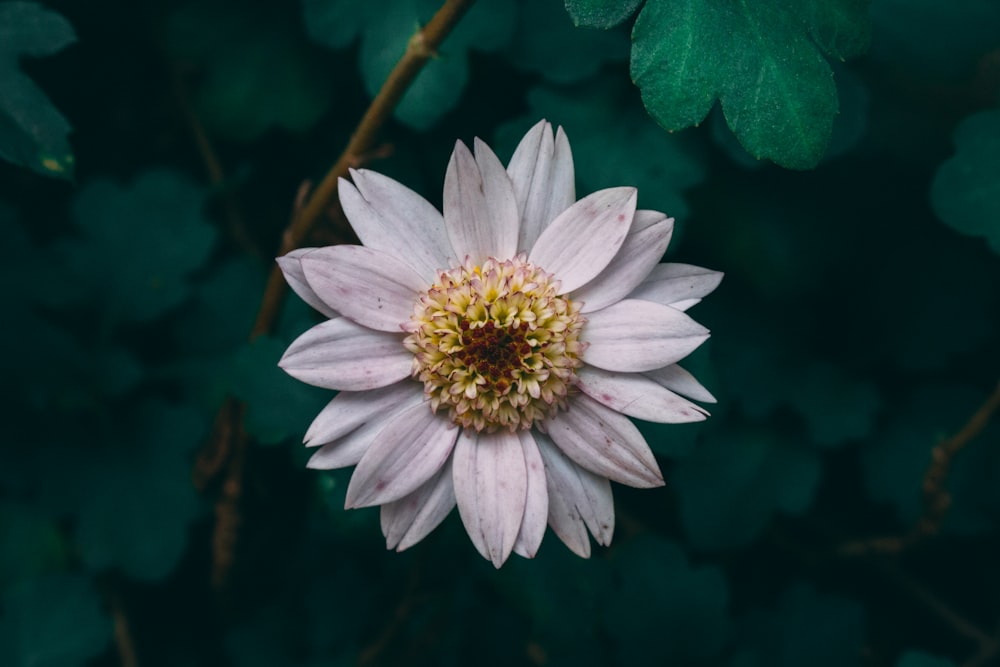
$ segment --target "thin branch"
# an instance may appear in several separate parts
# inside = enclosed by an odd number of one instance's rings
[[[987,641],[981,643],[978,652],[968,660],[963,663],[961,667],[984,667],[995,663],[991,662],[1000,654],[1000,622],[998,622],[992,637],[987,638]]]
[[[306,203],[293,218],[283,235],[279,255],[285,254],[299,247],[314,226],[334,203],[339,178],[347,176],[349,168],[356,166],[362,156],[372,151],[376,144],[378,132],[389,118],[402,97],[426,63],[435,56],[441,43],[471,6],[475,0],[446,0],[427,25],[417,31],[410,39],[405,53],[388,76],[381,89],[365,113],[342,154],[316,187]],[[287,288],[280,270],[276,265],[271,272],[259,312],[251,334],[252,338],[268,333],[274,326]]]
[[[1000,406],[1000,383],[996,389],[956,434],[935,446],[931,453],[931,462],[925,473],[922,485],[924,512],[908,533],[896,536],[886,536],[849,542],[838,548],[842,555],[855,556],[873,553],[891,554],[900,552],[922,540],[935,535],[940,531],[951,503],[951,497],[945,484],[952,462],[957,454],[984,429]]]
[[[121,667],[137,667],[138,661],[130,624],[119,585],[117,580],[113,579],[110,584],[109,604],[113,622],[113,628],[115,643],[118,653]]]

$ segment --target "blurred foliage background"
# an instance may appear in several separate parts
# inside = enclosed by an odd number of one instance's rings
[[[1,1],[0,6],[0,237],[4,246],[3,439],[0,449],[0,664],[6,667],[149,666],[316,667],[342,665],[680,665],[740,667],[984,667],[1000,663],[1000,420],[988,414],[1000,401],[1000,4],[992,0],[756,0],[478,0],[410,89],[363,164],[394,176],[439,205],[445,165],[456,138],[483,137],[507,160],[520,133],[542,116],[567,129],[576,159],[578,193],[616,185],[638,185],[640,207],[662,209],[679,220],[668,258],[726,271],[722,287],[694,311],[714,336],[688,365],[720,399],[707,423],[641,426],[667,474],[668,487],[647,492],[615,487],[618,530],[612,546],[580,561],[550,534],[533,562],[514,558],[499,572],[477,555],[454,514],[425,541],[401,555],[385,551],[376,510],[342,510],[348,472],[306,471],[301,435],[329,395],[290,380],[274,366],[287,343],[316,320],[306,305],[290,298],[273,333],[248,342],[268,271],[303,181],[316,181],[329,168],[414,31],[438,9],[436,0],[165,0]],[[347,238],[335,209],[308,239],[315,246]],[[975,437],[955,437],[979,410]]]

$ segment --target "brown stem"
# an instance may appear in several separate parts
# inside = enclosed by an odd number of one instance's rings
[[[402,97],[426,63],[435,55],[441,43],[471,6],[475,0],[446,0],[428,23],[411,37],[404,54],[391,72],[359,123],[342,154],[313,191],[303,207],[296,214],[282,236],[279,256],[299,247],[313,227],[335,201],[339,178],[348,176],[348,169],[357,164],[360,158],[374,149],[378,132],[391,115]],[[274,326],[286,290],[286,286],[279,268],[274,266],[250,337],[254,338],[270,332]]]
[[[108,599],[113,622],[113,628],[115,643],[118,653],[121,667],[137,667],[138,663],[134,641],[132,636],[130,623],[127,615],[123,598],[116,580],[112,580],[111,585],[112,589]]]
[[[953,459],[973,439],[983,430],[1000,406],[1000,383],[995,390],[962,428],[956,434],[932,448],[931,462],[924,476],[922,486],[924,506],[923,514],[910,531],[902,535],[881,537],[849,542],[839,548],[840,554],[853,556],[875,553],[898,553],[918,542],[939,532],[951,503],[951,497],[945,485],[946,479]]]

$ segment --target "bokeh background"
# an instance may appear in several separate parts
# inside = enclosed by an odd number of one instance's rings
[[[266,277],[304,181],[317,181],[333,162],[410,36],[438,8],[434,0],[161,0],[19,1],[0,0],[0,237],[3,245],[2,408],[0,459],[0,665],[7,667],[318,667],[348,665],[677,665],[741,667],[983,667],[1000,664],[1000,420],[995,415],[1000,350],[1000,3],[988,0],[808,0],[809,11],[852,13],[860,58],[813,50],[833,69],[840,109],[810,168],[788,169],[752,156],[793,131],[779,126],[747,152],[717,107],[695,128],[668,133],[652,120],[629,76],[633,1],[566,3],[619,9],[625,21],[610,30],[576,27],[561,0],[478,0],[405,98],[364,164],[397,178],[439,205],[445,167],[455,139],[484,138],[506,161],[522,132],[541,117],[566,127],[574,151],[579,194],[615,185],[637,185],[640,205],[675,215],[678,227],[666,258],[727,272],[721,288],[691,312],[714,331],[710,342],[686,364],[719,399],[701,425],[640,425],[659,458],[668,486],[648,492],[615,487],[618,524],[613,545],[578,560],[550,532],[535,561],[513,557],[499,572],[477,555],[454,512],[429,538],[401,555],[385,550],[376,510],[342,510],[349,471],[308,471],[301,436],[330,394],[295,383],[274,367],[287,343],[317,320],[305,305],[290,297],[274,332],[248,342]],[[317,246],[351,239],[335,208],[308,240]],[[762,40],[804,39],[809,24],[761,20]],[[735,57],[720,26],[716,42],[695,43],[719,68]],[[647,0],[643,11],[676,7],[721,6],[713,0]],[[792,2],[761,0],[759,18],[787,14]],[[928,472],[945,474],[929,496],[922,491]],[[974,437],[953,439],[979,410]],[[945,464],[932,469],[932,451],[944,442]],[[751,115],[775,105],[766,95],[749,106]]]

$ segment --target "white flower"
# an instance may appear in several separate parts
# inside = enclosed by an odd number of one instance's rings
[[[368,170],[352,171],[354,185],[342,179],[338,188],[344,212],[364,245],[297,250],[278,260],[292,289],[329,319],[293,341],[279,365],[303,382],[340,391],[307,430],[306,445],[319,448],[308,464],[322,470],[356,465],[347,493],[347,508],[381,505],[381,521],[388,547],[402,550],[422,540],[457,505],[462,522],[478,551],[498,568],[513,551],[528,558],[536,554],[547,525],[579,556],[590,556],[588,530],[601,545],[609,544],[615,524],[610,480],[640,488],[664,484],[655,458],[630,417],[664,423],[701,421],[708,413],[683,397],[714,403],[712,396],[676,363],[708,338],[709,332],[683,312],[716,287],[722,274],[684,264],[659,264],[673,231],[673,220],[660,212],[637,210],[634,187],[607,188],[575,201],[573,160],[566,135],[542,120],[525,135],[506,169],[486,144],[476,139],[473,153],[458,141],[445,174],[443,215],[417,194],[392,179]]]

